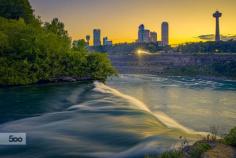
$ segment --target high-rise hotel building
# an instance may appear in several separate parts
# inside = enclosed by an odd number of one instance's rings
[[[169,26],[168,22],[163,22],[161,27],[162,29],[162,45],[165,46],[169,45]]]
[[[99,29],[94,29],[93,32],[93,45],[96,46],[101,46],[101,30]]]

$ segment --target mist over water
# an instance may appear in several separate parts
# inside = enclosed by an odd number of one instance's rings
[[[222,134],[235,125],[236,119],[235,101],[236,95],[236,82],[230,81],[211,81],[192,78],[175,77],[163,78],[147,75],[120,75],[120,77],[111,79],[105,84],[97,82],[93,83],[81,83],[45,85],[0,89],[0,132],[23,132],[27,133],[27,146],[0,146],[0,153],[1,157],[8,157],[15,158],[22,157],[26,158],[37,157],[124,157],[142,157],[149,153],[158,153],[174,147],[178,144],[180,136],[184,136],[190,141],[196,141],[200,136],[201,132],[209,132],[209,126],[218,126]]]

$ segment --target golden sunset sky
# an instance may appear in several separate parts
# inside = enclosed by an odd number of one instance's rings
[[[170,26],[170,40],[171,44],[177,44],[186,42],[199,41],[198,36],[203,35],[214,34],[215,30],[215,21],[211,14],[217,10],[223,13],[221,20],[221,34],[226,35],[232,35],[236,34],[236,0],[30,0],[31,4],[35,11],[35,15],[40,15],[43,21],[50,21],[52,18],[57,17],[64,22],[70,35],[74,40],[84,38],[88,34],[92,36],[92,30],[99,27],[102,31],[102,36],[108,36],[114,43],[125,42],[134,42],[137,38],[138,25],[143,24],[152,31],[156,31],[158,34],[158,40],[161,40],[161,23],[164,21],[168,21]]]

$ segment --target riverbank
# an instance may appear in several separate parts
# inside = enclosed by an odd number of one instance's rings
[[[159,156],[147,156],[144,158],[235,158],[236,156],[236,148],[232,146],[224,144],[219,141],[215,142],[199,141],[195,143],[193,144],[195,145],[188,146],[181,150],[174,151],[170,151],[163,153]]]
[[[36,83],[29,84],[25,85],[0,85],[0,88],[15,87],[20,87],[24,86],[23,87],[27,86],[40,85],[55,84],[73,83],[91,83],[95,81],[94,79],[88,77],[88,78],[73,77],[67,76],[61,76],[63,77],[54,78],[47,80],[42,80]]]
[[[216,133],[212,134],[214,133],[208,135],[201,140],[200,140],[196,142],[192,145],[188,145],[188,142],[185,138],[181,143],[182,146],[179,147],[179,149],[174,150],[163,153],[159,156],[147,156],[144,158],[235,158],[236,156],[236,127],[232,129],[231,129],[229,133],[228,134],[224,136],[224,138],[217,139]]]
[[[51,83],[61,83],[76,82],[90,82],[95,81],[93,78],[89,77],[76,77],[66,76],[62,76],[60,77],[54,78],[44,81],[39,81],[38,84]]]

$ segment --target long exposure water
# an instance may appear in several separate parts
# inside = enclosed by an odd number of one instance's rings
[[[23,146],[0,146],[0,158],[17,158],[22,157],[26,158],[63,157],[99,157],[104,158],[109,157],[118,157],[122,158],[131,157],[143,157],[147,154],[158,153],[176,147],[180,141],[178,137],[183,136],[191,142],[201,138],[201,136],[210,131],[210,127],[217,127],[219,134],[223,134],[236,125],[236,82],[223,80],[221,81],[212,81],[195,78],[177,77],[170,77],[166,78],[149,75],[120,75],[119,77],[108,80],[106,84],[96,82],[38,85],[24,87],[0,88],[0,133],[11,132],[27,133],[27,145]]]

